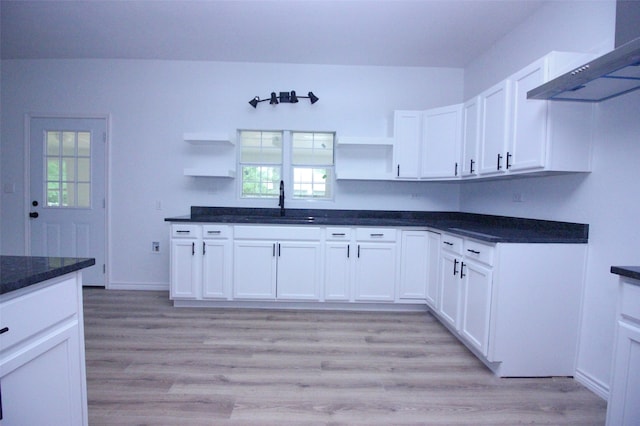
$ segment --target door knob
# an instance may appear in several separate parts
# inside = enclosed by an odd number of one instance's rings
[[[30,218],[38,218],[39,215],[38,212],[30,212],[29,215]]]

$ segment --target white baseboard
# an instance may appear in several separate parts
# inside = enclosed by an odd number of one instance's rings
[[[156,283],[134,282],[112,282],[106,285],[106,289],[111,290],[130,290],[165,291],[169,291],[169,283]]]
[[[609,386],[601,381],[594,378],[582,371],[576,368],[574,379],[605,400],[608,400],[609,394]]]

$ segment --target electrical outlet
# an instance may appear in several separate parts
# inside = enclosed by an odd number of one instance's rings
[[[512,194],[512,201],[515,202],[523,202],[523,197],[522,193],[518,192]]]
[[[156,241],[152,242],[152,252],[155,253],[159,253],[160,251],[160,243]]]

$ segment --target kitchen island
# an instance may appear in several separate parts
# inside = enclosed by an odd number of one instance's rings
[[[84,425],[88,424],[82,300],[82,269],[95,265],[95,260],[86,258],[11,256],[0,256],[0,420],[5,424],[29,424]]]

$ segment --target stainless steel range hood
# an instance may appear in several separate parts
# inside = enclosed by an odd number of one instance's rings
[[[640,89],[640,14],[640,1],[618,1],[616,15],[616,49],[606,54],[527,92],[527,99],[542,99],[564,101],[599,102]]]

